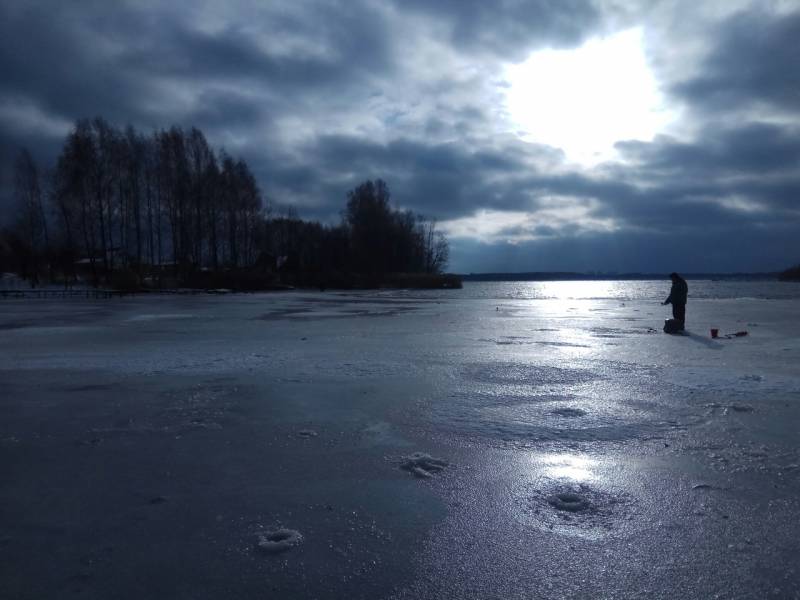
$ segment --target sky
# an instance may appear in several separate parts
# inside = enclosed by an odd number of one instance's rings
[[[148,131],[173,125],[200,127],[214,146],[247,160],[267,201],[275,207],[295,206],[300,217],[336,224],[349,190],[368,178],[387,181],[394,205],[434,219],[450,240],[450,271],[746,272],[780,270],[800,261],[800,0],[686,0],[629,2],[624,0],[377,0],[75,1],[4,0],[0,5],[0,219],[10,220],[13,160],[20,147],[27,147],[43,167],[53,165],[67,132],[78,118],[101,116],[118,125]]]

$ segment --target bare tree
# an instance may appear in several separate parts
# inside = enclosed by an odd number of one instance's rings
[[[43,206],[39,170],[27,149],[22,149],[19,153],[15,162],[14,175],[14,184],[15,194],[18,206],[19,229],[23,232],[23,236],[28,248],[31,280],[33,284],[38,284],[42,259],[46,257],[49,252],[49,244],[47,222]]]

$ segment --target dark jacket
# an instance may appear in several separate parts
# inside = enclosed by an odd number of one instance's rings
[[[670,293],[668,297],[665,301],[665,304],[682,305],[687,304],[688,288],[687,282],[678,275],[673,281]]]

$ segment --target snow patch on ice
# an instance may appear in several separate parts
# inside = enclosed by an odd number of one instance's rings
[[[407,471],[420,478],[430,478],[435,473],[442,471],[448,464],[446,461],[433,457],[428,454],[420,452],[416,452],[406,457],[405,456],[399,468]]]
[[[755,411],[753,406],[746,404],[732,404],[726,405],[715,402],[711,402],[704,405],[708,410],[707,415],[713,415],[719,411],[724,415],[728,415],[732,412],[739,413],[750,413]]]

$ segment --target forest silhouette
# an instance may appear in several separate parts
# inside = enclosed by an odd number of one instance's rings
[[[66,138],[54,168],[42,171],[25,148],[20,150],[14,165],[15,214],[11,226],[0,232],[0,271],[17,273],[34,285],[59,282],[67,286],[79,282],[130,290],[172,287],[227,288],[244,290],[267,289],[288,285],[347,288],[392,285],[447,287],[460,285],[456,278],[440,276],[448,262],[449,244],[434,222],[408,210],[393,209],[388,185],[383,180],[367,180],[346,193],[347,203],[336,226],[301,220],[293,208],[278,209],[266,201],[246,161],[212,149],[203,133],[194,127],[187,131],[176,126],[144,135],[131,126],[120,130],[101,118],[79,120]]]

